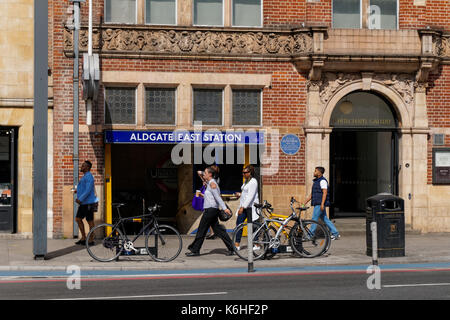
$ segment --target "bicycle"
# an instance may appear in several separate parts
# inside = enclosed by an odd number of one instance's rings
[[[102,262],[108,262],[116,259],[117,260],[124,250],[125,255],[140,254],[143,252],[138,249],[135,246],[141,235],[145,235],[145,249],[147,254],[154,260],[160,262],[168,262],[174,260],[180,253],[182,249],[182,239],[177,229],[168,225],[159,225],[155,214],[162,206],[156,205],[147,209],[149,213],[138,216],[122,218],[120,214],[120,208],[126,204],[120,203],[111,204],[116,208],[119,215],[119,219],[114,225],[105,223],[94,227],[88,234],[87,239],[101,239],[100,243],[95,240],[93,244],[87,241],[86,246],[89,255],[96,260]],[[131,241],[128,237],[125,231],[124,224],[127,221],[142,221],[149,218],[149,222],[145,224],[137,235]]]
[[[273,213],[273,209],[267,212],[269,213],[269,218],[276,220],[280,220],[278,222],[272,221],[269,224],[269,232],[274,235],[276,234],[278,230],[281,226],[282,221],[283,221],[289,217],[285,215],[277,214]],[[280,244],[286,246],[286,252],[290,252],[287,246],[289,243],[289,232],[285,229],[291,230],[293,227],[287,224],[280,235]],[[331,246],[332,241],[331,240],[331,234],[328,228],[322,223],[321,223],[329,235],[329,240],[326,248],[320,255],[326,254],[329,250]],[[269,259],[273,257],[279,250],[272,249],[267,251],[265,255],[265,258]],[[302,210],[303,211],[310,209],[303,206],[296,208],[299,212],[300,215]],[[295,221],[295,219],[291,221]]]
[[[303,257],[308,258],[316,257],[322,254],[327,250],[330,239],[330,235],[327,229],[321,224],[312,220],[301,220],[301,212],[309,209],[305,207],[296,208],[301,211],[298,216],[292,204],[299,203],[292,197],[290,203],[292,213],[285,219],[279,217],[271,218],[264,217],[261,210],[266,210],[270,213],[274,212],[272,206],[266,201],[262,204],[254,204],[258,214],[263,218],[263,223],[254,222],[253,233],[253,250],[254,260],[260,259],[267,254],[269,250],[274,254],[281,244],[280,237],[291,221],[295,222],[294,226],[290,228],[289,236],[288,236],[291,247],[295,253]],[[247,240],[241,241],[241,245],[239,251],[235,246],[237,234],[244,231],[248,223],[243,223],[235,228],[232,241],[235,253],[242,259],[247,260],[248,248],[246,248]],[[281,225],[273,236],[273,227],[271,228],[270,223],[275,223]],[[314,232],[310,231],[314,225]]]

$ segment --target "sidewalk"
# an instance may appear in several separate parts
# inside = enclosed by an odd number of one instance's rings
[[[221,240],[205,240],[200,257],[186,257],[184,252],[194,237],[183,235],[183,251],[174,261],[166,263],[155,262],[148,256],[121,256],[118,262],[101,263],[91,259],[84,246],[74,245],[75,239],[49,239],[47,243],[47,260],[34,260],[33,251],[33,241],[28,239],[24,240],[0,240],[0,271],[55,270],[65,270],[68,265],[76,265],[85,270],[143,270],[165,272],[177,270],[220,270],[227,271],[237,269],[247,270],[247,262],[235,256],[225,256],[226,248]],[[372,260],[366,253],[366,239],[365,234],[350,234],[346,236],[344,232],[340,240],[333,241],[328,255],[312,259],[300,258],[289,253],[279,254],[270,260],[259,260],[254,262],[255,269],[262,268],[297,268],[317,266],[370,265]],[[421,263],[450,263],[450,234],[410,234],[406,233],[406,253],[405,257],[385,258],[379,258],[379,265]]]

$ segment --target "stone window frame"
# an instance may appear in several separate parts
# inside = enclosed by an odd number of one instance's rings
[[[355,29],[381,30],[390,30],[388,29],[381,28],[379,29],[369,29],[368,24],[368,9],[370,5],[370,0],[360,0],[360,27]],[[397,5],[396,8],[396,28],[392,30],[399,30],[399,0],[395,0]],[[331,25],[333,29],[344,29],[342,28],[335,28],[334,25],[333,16],[334,8],[333,10],[334,2],[337,0],[332,0],[331,3],[331,17],[332,21]]]
[[[120,124],[103,124],[104,129],[110,130],[119,129],[135,130],[158,129],[172,129],[176,128],[185,129],[194,129],[193,112],[193,87],[200,88],[223,88],[223,110],[222,125],[204,125],[209,128],[214,127],[225,129],[235,129],[248,127],[259,128],[263,127],[262,120],[260,126],[244,126],[232,124],[232,88],[245,89],[260,89],[262,95],[265,88],[269,88],[271,84],[272,74],[245,74],[223,73],[202,73],[180,72],[175,73],[165,72],[122,71],[102,71],[102,81],[103,87],[137,87],[136,96],[137,100],[136,107],[136,124],[132,125]],[[145,124],[145,87],[163,87],[176,88],[176,112],[174,125],[167,125]],[[261,120],[263,117],[263,99],[261,99]]]

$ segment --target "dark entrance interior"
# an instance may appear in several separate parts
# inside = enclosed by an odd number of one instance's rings
[[[122,217],[128,217],[141,215],[145,208],[156,203],[162,205],[162,208],[158,215],[159,220],[169,224],[173,223],[178,207],[178,168],[171,162],[171,152],[173,145],[144,145],[122,144],[114,144],[111,149],[112,157],[112,203],[117,202],[126,203],[126,206],[120,208]],[[131,222],[125,226],[129,234],[139,232],[142,225],[138,223]],[[113,209],[113,221],[117,220],[117,212]]]
[[[7,127],[0,127],[0,232],[7,232],[11,233],[16,232],[16,180],[17,172],[16,168],[17,150],[17,128]]]
[[[387,131],[348,131],[335,129],[331,135],[330,147],[331,155],[330,177],[332,206],[330,210],[331,216],[336,218],[343,217],[357,217],[365,215],[367,198],[382,192],[397,194],[397,138],[395,132]]]
[[[330,192],[332,204],[330,208],[330,216],[335,218],[344,217],[361,217],[365,215],[366,207],[366,198],[383,192],[398,194],[398,152],[397,119],[390,103],[383,97],[375,93],[359,91],[347,95],[338,102],[331,116],[330,125],[333,129],[330,138],[330,181],[331,187]]]

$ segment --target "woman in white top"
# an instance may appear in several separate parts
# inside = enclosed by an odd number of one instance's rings
[[[240,197],[240,207],[238,211],[238,217],[236,221],[236,226],[242,223],[248,217],[252,216],[252,221],[256,221],[259,217],[254,206],[255,203],[259,203],[258,184],[257,180],[254,177],[255,173],[255,169],[252,165],[248,165],[243,169],[242,173],[244,176],[244,183],[241,188],[241,193],[235,193],[236,196]],[[241,232],[236,235],[236,248],[239,250],[240,243],[242,232]]]

